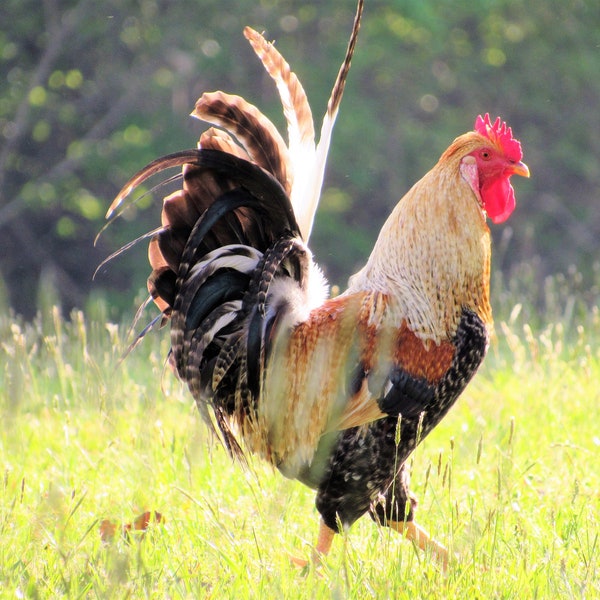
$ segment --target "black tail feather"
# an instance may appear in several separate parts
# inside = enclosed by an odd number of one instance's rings
[[[93,278],[95,278],[102,268],[108,263],[129,250],[140,242],[156,236],[165,230],[161,227],[160,227],[156,229],[146,233],[133,240],[120,248],[116,251],[111,254],[100,263],[93,274]]]
[[[173,167],[183,167],[182,172],[165,181],[184,180],[180,189],[163,199],[160,227],[129,244],[106,260],[113,258],[141,240],[151,238],[148,257],[152,270],[147,287],[161,314],[135,339],[132,349],[149,330],[171,319],[171,349],[168,362],[188,385],[205,420],[221,432],[222,440],[232,456],[244,458],[236,436],[241,435],[252,449],[270,458],[273,452],[266,441],[269,434],[263,430],[265,415],[259,409],[267,359],[275,346],[283,343],[289,330],[301,323],[326,295],[326,285],[305,243],[309,236],[321,188],[331,133],[355,46],[364,0],[358,0],[357,12],[347,52],[333,89],[323,124],[319,145],[315,148],[312,115],[302,86],[278,51],[256,32],[246,29],[245,34],[279,89],[288,126],[288,146],[274,125],[258,109],[239,97],[219,92],[202,95],[192,115],[224,129],[212,128],[202,134],[198,148],[174,153],[151,162],[130,179],[112,203],[107,214],[108,225],[147,193],[132,198],[132,191],[153,176]]]

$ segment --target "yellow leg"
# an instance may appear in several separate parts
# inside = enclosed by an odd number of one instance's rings
[[[413,521],[402,522],[396,521],[389,521],[388,526],[403,535],[409,540],[414,542],[421,550],[430,551],[435,558],[440,561],[444,570],[448,568],[448,550],[442,544],[431,538],[425,529]]]
[[[320,523],[318,536],[316,545],[313,550],[312,555],[312,561],[314,564],[318,564],[323,556],[327,555],[331,547],[336,532],[330,528],[321,519]],[[299,557],[291,556],[292,562],[298,566],[303,567],[308,566],[308,561]]]
[[[320,556],[324,556],[328,554],[335,536],[336,532],[330,528],[321,519],[320,523],[317,543],[313,552],[313,560],[318,560]]]

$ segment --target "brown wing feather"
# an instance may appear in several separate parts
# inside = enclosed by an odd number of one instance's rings
[[[437,344],[432,343],[426,344],[410,330],[406,323],[394,332],[381,327],[384,320],[387,300],[383,294],[373,294],[367,296],[363,304],[363,310],[360,316],[359,326],[362,331],[361,340],[363,344],[361,354],[361,362],[364,368],[368,372],[389,362],[389,367],[400,366],[409,374],[417,378],[425,379],[432,384],[437,384],[450,368],[455,351],[454,345],[448,341]],[[357,393],[351,397],[336,426],[341,429],[359,426],[385,416],[379,408],[378,401],[382,390],[369,389],[366,378]]]

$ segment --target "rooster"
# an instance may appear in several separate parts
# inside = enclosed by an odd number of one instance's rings
[[[248,27],[243,32],[280,92],[288,129],[288,145],[268,118],[242,98],[218,91],[201,96],[192,115],[213,125],[201,135],[197,148],[159,158],[137,173],[116,197],[106,217],[112,222],[132,201],[131,192],[150,177],[171,167],[182,167],[182,188],[163,199],[161,226],[140,239],[150,239],[148,291],[161,312],[140,334],[171,321],[170,364],[189,388],[199,408],[234,457],[257,454],[283,473],[317,490],[316,506],[322,518],[314,557],[328,553],[334,536],[367,512],[378,522],[395,529],[446,562],[447,550],[414,521],[415,502],[408,489],[407,457],[449,410],[478,369],[486,353],[492,321],[489,293],[490,265],[490,235],[485,216],[497,224],[507,219],[516,206],[510,176],[530,176],[518,142],[502,120],[478,116],[474,130],[455,139],[433,168],[398,203],[384,225],[366,265],[351,278],[346,292],[328,299],[327,284],[307,245],[321,190],[330,139],[356,43],[364,3],[360,0],[346,54],[331,94],[317,146],[310,107],[301,84],[279,52],[258,33]]]

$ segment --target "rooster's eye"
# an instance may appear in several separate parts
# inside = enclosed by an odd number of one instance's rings
[[[491,153],[487,150],[482,150],[480,154],[480,156],[484,161],[490,160],[491,156]]]

